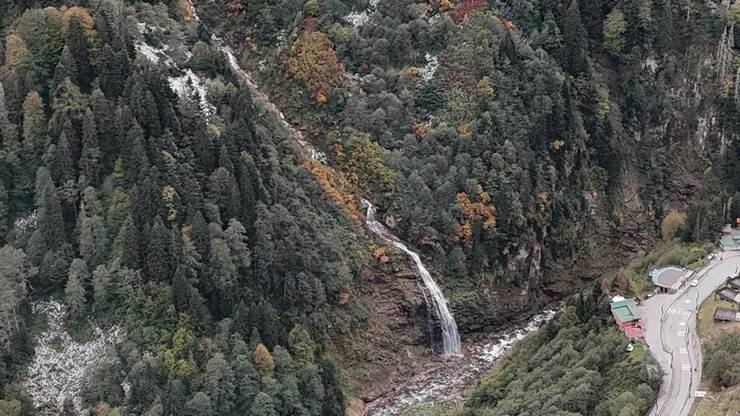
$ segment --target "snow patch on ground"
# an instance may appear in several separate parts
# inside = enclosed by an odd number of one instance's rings
[[[369,3],[369,8],[360,12],[354,11],[354,10],[349,14],[343,17],[343,19],[355,27],[363,26],[369,22],[371,14],[376,10],[379,0],[371,0]]]
[[[174,63],[167,53],[169,48],[165,45],[164,47],[160,48],[156,48],[148,44],[141,42],[136,42],[135,47],[136,51],[140,53],[146,57],[150,61],[156,64],[159,64],[161,60],[165,65],[172,66],[174,65]]]
[[[83,412],[81,393],[83,382],[89,370],[93,369],[99,362],[107,358],[115,345],[123,339],[124,333],[120,327],[114,326],[106,330],[93,325],[95,336],[93,340],[83,343],[76,343],[64,328],[65,305],[52,300],[35,303],[32,307],[32,312],[46,315],[48,328],[36,339],[35,355],[27,370],[25,385],[35,407],[40,410],[45,410],[52,414],[60,414],[66,399],[71,399],[78,414]]]
[[[138,29],[140,33],[145,34],[147,34],[155,32],[157,28],[153,25],[142,22],[137,22],[136,24]]]
[[[657,60],[654,56],[648,56],[645,61],[643,65],[643,69],[647,69],[651,71],[649,72],[656,73],[657,71],[659,66]]]
[[[206,118],[213,116],[217,109],[206,99],[207,89],[204,80],[196,75],[192,70],[187,69],[183,75],[179,77],[168,77],[170,86],[178,95],[182,99],[197,99],[200,105],[201,111]]]
[[[31,213],[24,217],[21,217],[15,220],[14,224],[16,235],[20,237],[29,235],[36,229],[38,221],[38,210],[33,210]]]
[[[211,118],[216,112],[216,108],[212,104],[208,102],[206,97],[207,89],[204,79],[198,76],[190,69],[186,69],[183,76],[175,77],[168,77],[169,84],[173,91],[176,92],[181,99],[197,99],[202,113],[205,118]],[[135,49],[153,63],[158,64],[163,64],[169,67],[177,68],[177,66],[168,53],[170,49],[167,44],[160,48],[156,48],[144,42],[136,42]],[[138,23],[138,28],[143,35],[154,30],[151,26],[143,23]],[[186,50],[185,54],[187,58],[191,57],[192,53]],[[195,17],[199,22],[199,18],[194,14]]]
[[[368,10],[364,10],[366,11],[358,12],[354,11],[344,17],[345,22],[346,21],[355,27],[358,27],[366,24],[370,20],[370,16]]]
[[[426,53],[425,58],[427,63],[421,69],[421,75],[424,81],[430,81],[433,77],[439,67],[439,61],[438,57],[430,54],[431,53]]]

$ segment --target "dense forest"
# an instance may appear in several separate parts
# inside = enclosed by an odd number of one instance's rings
[[[537,332],[517,345],[512,354],[501,361],[492,374],[478,385],[466,404],[463,415],[529,415],[544,414],[551,415],[638,416],[646,414],[654,402],[662,377],[661,370],[642,344],[637,344],[633,353],[624,352],[628,342],[619,329],[613,326],[608,306],[597,291],[575,296],[563,312]]]
[[[687,223],[680,236],[687,242],[712,239],[719,225],[737,213],[736,142],[732,140],[738,119],[735,89],[734,32],[729,29],[740,15],[736,6],[665,0],[526,1],[441,0],[419,1],[238,1],[223,7],[211,2],[196,2],[203,18],[229,39],[287,115],[318,143],[354,190],[373,197],[394,219],[395,231],[432,260],[465,331],[500,324],[513,312],[586,286],[582,280],[613,272],[660,234],[660,224],[671,209],[687,210]],[[723,57],[721,65],[712,64],[719,51]]]
[[[688,243],[711,241],[720,225],[740,213],[736,130],[740,127],[740,60],[736,59],[734,23],[740,20],[740,4],[675,0],[263,0],[203,1],[169,0],[0,0],[0,345],[0,414],[12,416],[46,414],[241,416],[345,415],[349,399],[409,374],[390,367],[416,357],[409,345],[429,347],[437,338],[420,288],[406,258],[365,233],[357,195],[374,200],[388,228],[419,252],[447,296],[461,331],[474,336],[521,320],[547,304],[588,288],[596,277],[606,293],[631,289],[617,270],[659,236]],[[646,356],[622,360],[625,339],[610,326],[600,295],[583,295],[512,355],[475,392],[464,413],[521,414],[546,404],[554,412],[608,415],[632,402],[634,415],[653,402],[656,385]],[[222,36],[289,120],[326,156],[325,165],[304,156],[278,116],[255,98],[211,36]],[[538,392],[541,378],[562,376],[579,382]],[[74,371],[64,371],[66,350],[80,353]],[[678,226],[664,227],[673,211],[683,214]],[[523,363],[531,359],[552,370],[537,372]],[[64,377],[58,380],[42,370],[50,366]],[[615,367],[629,370],[620,379],[612,376]]]
[[[63,402],[65,414],[94,406],[120,414],[175,415],[344,415],[344,401],[335,365],[322,346],[325,340],[344,332],[363,316],[358,308],[339,302],[350,290],[355,273],[368,258],[353,231],[354,226],[321,194],[293,145],[272,122],[257,115],[248,93],[208,44],[209,39],[177,5],[155,2],[132,5],[115,0],[84,1],[86,5],[3,3],[4,47],[0,77],[0,243],[0,346],[0,404],[25,415],[62,410],[55,407],[34,409],[21,378],[34,350],[31,307],[41,299],[53,298],[65,302],[68,329],[80,343],[93,336],[85,318],[94,316],[97,325],[121,324],[126,336],[105,359],[87,370],[80,402]],[[204,111],[197,95],[174,93],[173,82],[194,69],[207,84],[212,111]],[[167,52],[154,62],[145,56],[146,46]]]

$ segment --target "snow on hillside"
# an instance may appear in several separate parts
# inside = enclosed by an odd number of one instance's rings
[[[64,327],[65,306],[57,301],[51,300],[36,303],[31,307],[34,313],[47,315],[47,329],[37,337],[33,360],[28,367],[25,384],[28,393],[37,409],[53,414],[61,414],[65,400],[71,399],[77,413],[81,415],[83,410],[81,394],[82,385],[89,372],[100,362],[108,358],[115,344],[123,339],[123,331],[120,327],[114,326],[106,330],[93,325],[94,331],[94,339],[84,343],[78,343],[73,340]]]
[[[168,77],[170,87],[182,98],[188,97],[191,98],[197,98],[202,112],[205,117],[208,118],[215,114],[216,108],[206,99],[207,89],[204,81],[188,68],[183,75],[179,77]]]
[[[425,58],[427,62],[426,62],[425,66],[421,68],[421,74],[422,78],[426,81],[430,81],[433,77],[439,67],[439,61],[438,57],[430,54],[426,52]]]
[[[207,101],[206,96],[207,90],[205,80],[197,75],[191,69],[186,69],[182,75],[178,77],[168,77],[169,84],[173,91],[182,99],[196,99],[199,103],[200,108],[204,117],[209,118],[215,114],[216,109],[212,104]],[[145,42],[140,41],[135,43],[135,49],[150,61],[156,64],[163,64],[168,67],[179,69],[177,65],[169,55],[170,49],[168,45],[165,45],[160,48],[156,48]],[[153,30],[147,24],[139,23],[138,27],[142,34],[144,34]],[[191,56],[190,51],[185,51],[186,56]]]
[[[356,27],[362,26],[369,22],[371,14],[376,10],[379,0],[370,0],[368,9],[358,12],[353,10],[351,13],[343,17],[344,20]]]

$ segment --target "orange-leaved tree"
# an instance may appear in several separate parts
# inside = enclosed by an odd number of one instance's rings
[[[387,151],[369,136],[352,129],[348,129],[342,134],[330,133],[329,137],[336,159],[337,164],[345,179],[350,183],[365,192],[370,192],[383,195],[388,195],[393,192],[395,184],[395,174],[385,163],[385,156]]]
[[[491,203],[491,197],[479,184],[476,189],[478,196],[478,202],[473,202],[467,193],[461,192],[456,195],[456,200],[461,208],[461,212],[460,225],[455,235],[455,240],[461,242],[467,247],[472,247],[473,227],[477,221],[482,221],[482,228],[487,231],[492,229],[496,225],[495,214],[495,208]]]
[[[291,50],[291,54],[287,61],[288,69],[294,77],[304,83],[319,103],[325,102],[331,89],[341,84],[344,78],[344,67],[338,60],[332,43],[325,34],[317,31],[305,34],[295,42]]]
[[[254,352],[254,365],[257,370],[262,377],[272,377],[275,367],[274,361],[272,356],[264,344],[260,343],[257,346]]]

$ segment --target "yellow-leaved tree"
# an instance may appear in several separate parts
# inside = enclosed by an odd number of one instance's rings
[[[344,130],[344,135],[330,133],[329,138],[333,148],[337,163],[344,177],[348,182],[366,192],[379,193],[385,195],[392,193],[395,185],[395,173],[385,165],[385,156],[388,151],[378,144],[368,135],[352,129]]]
[[[262,377],[272,377],[274,370],[275,366],[273,358],[267,348],[264,344],[261,343],[257,345],[254,354],[254,365],[257,370]]]
[[[164,350],[163,356],[165,365],[171,373],[181,378],[191,377],[197,370],[197,365],[194,360],[193,353],[196,341],[187,319],[184,315],[180,315],[180,320],[177,325],[177,329],[172,339],[172,343],[171,348]]]
[[[341,84],[344,78],[344,66],[338,61],[333,44],[325,34],[317,31],[304,35],[293,44],[287,63],[289,70],[294,77],[304,83],[319,104],[326,101],[331,89]]]
[[[29,53],[26,43],[22,38],[15,34],[11,34],[6,38],[5,51],[5,64],[9,71],[13,71]]]
[[[472,201],[467,193],[463,192],[456,194],[456,200],[461,208],[461,212],[460,225],[455,235],[455,239],[463,244],[468,248],[472,246],[473,228],[474,224],[478,221],[482,221],[482,228],[487,231],[492,229],[496,225],[495,214],[495,207],[491,203],[491,196],[478,184],[476,191],[479,202]]]
[[[673,210],[666,215],[662,221],[661,226],[661,232],[664,240],[670,240],[674,238],[679,230],[683,228],[685,225],[687,217],[685,213]]]

